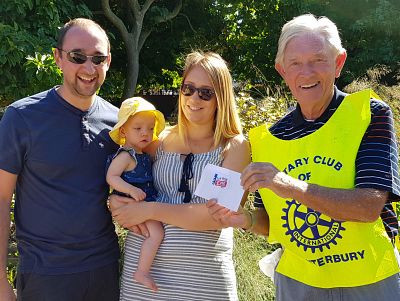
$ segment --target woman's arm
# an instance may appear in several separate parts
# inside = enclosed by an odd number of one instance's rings
[[[122,207],[117,208],[113,207],[112,200],[110,201],[113,218],[123,227],[129,227],[143,222],[149,219],[157,220],[169,224],[189,230],[207,230],[220,229],[225,226],[211,217],[205,204],[176,204],[154,203],[145,202],[139,203],[130,203]],[[222,166],[240,172],[250,161],[250,151],[248,142],[241,136],[237,136],[231,140],[229,147],[227,148]]]
[[[257,234],[268,236],[269,234],[269,217],[267,213],[264,208],[255,208],[254,210],[250,211],[240,208],[238,212],[234,212],[220,205],[214,200],[210,200],[207,205],[209,212],[217,222],[221,224],[225,227],[230,227],[241,228],[247,231],[250,231]]]
[[[231,140],[223,162],[222,167],[236,171],[241,173],[244,169],[251,161],[251,155],[250,146],[248,142],[242,135],[238,135]],[[242,207],[246,203],[248,195],[248,191],[245,191],[242,198],[241,203]]]
[[[247,165],[251,162],[250,153],[250,147],[248,141],[242,135],[238,135],[230,140],[224,155],[224,159],[222,165],[222,167],[236,171],[241,173]]]
[[[110,207],[114,220],[121,226],[125,228],[131,228],[148,220],[157,220],[161,222],[169,224],[189,230],[213,230],[223,228],[209,214],[205,204],[171,204],[152,202],[131,202],[119,207],[113,203],[120,197],[116,196],[112,196],[110,199]]]

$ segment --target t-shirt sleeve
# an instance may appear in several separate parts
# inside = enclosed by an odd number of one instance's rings
[[[0,168],[6,171],[14,174],[18,174],[21,172],[26,156],[30,139],[30,133],[27,129],[27,126],[18,112],[14,107],[8,107],[0,122]]]
[[[359,188],[372,188],[390,192],[391,200],[399,199],[400,193],[400,185],[398,165],[398,153],[392,112],[389,106],[382,102],[377,100],[371,100],[371,114],[372,112],[371,122],[361,142],[357,156],[356,163],[356,173],[355,186]]]

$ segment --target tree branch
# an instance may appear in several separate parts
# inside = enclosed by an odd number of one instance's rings
[[[141,18],[140,12],[141,14],[140,5],[137,0],[128,0],[128,3],[132,13],[133,13],[135,19],[137,20]]]
[[[151,29],[143,30],[145,29],[143,29],[138,42],[138,49],[140,52],[146,40],[153,30]]]
[[[189,26],[194,33],[198,32],[193,28],[193,27],[188,16],[182,13],[180,13],[178,14],[186,18],[187,21]]]
[[[152,4],[153,4],[154,0],[148,0],[143,4],[142,9],[141,11],[144,16],[148,10]]]
[[[163,22],[165,22],[172,19],[177,16],[182,7],[182,0],[179,0],[174,8],[169,14],[164,16],[160,16],[154,19],[155,21],[153,25],[155,25],[159,24]]]
[[[105,15],[110,21],[120,32],[123,39],[126,45],[128,45],[129,41],[129,33],[126,27],[123,22],[118,16],[113,13],[111,9],[109,4],[109,0],[101,0],[103,10]]]

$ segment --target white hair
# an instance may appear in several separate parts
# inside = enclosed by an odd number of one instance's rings
[[[326,17],[320,17],[318,18],[311,14],[305,14],[294,18],[283,26],[279,40],[278,45],[278,49],[275,61],[276,64],[283,64],[284,54],[285,49],[290,40],[296,37],[300,36],[304,34],[316,34],[322,37],[326,42],[328,47],[333,51],[336,56],[347,51],[342,47],[342,45],[338,30],[335,24],[330,20]]]

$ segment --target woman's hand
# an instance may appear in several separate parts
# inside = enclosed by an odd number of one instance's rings
[[[251,218],[248,212],[241,207],[239,209],[237,212],[231,210],[218,204],[215,199],[210,199],[206,205],[210,214],[214,220],[220,224],[224,228],[229,227],[242,228],[246,228],[246,229],[251,227]]]
[[[135,215],[135,213],[139,213],[145,209],[136,208],[135,205],[141,204],[146,205],[146,202],[138,202],[133,199],[116,195],[111,195],[109,199],[109,206],[112,216],[117,223],[122,227],[126,228],[135,233],[142,236],[149,237],[149,232],[144,222],[148,219],[143,216]]]

